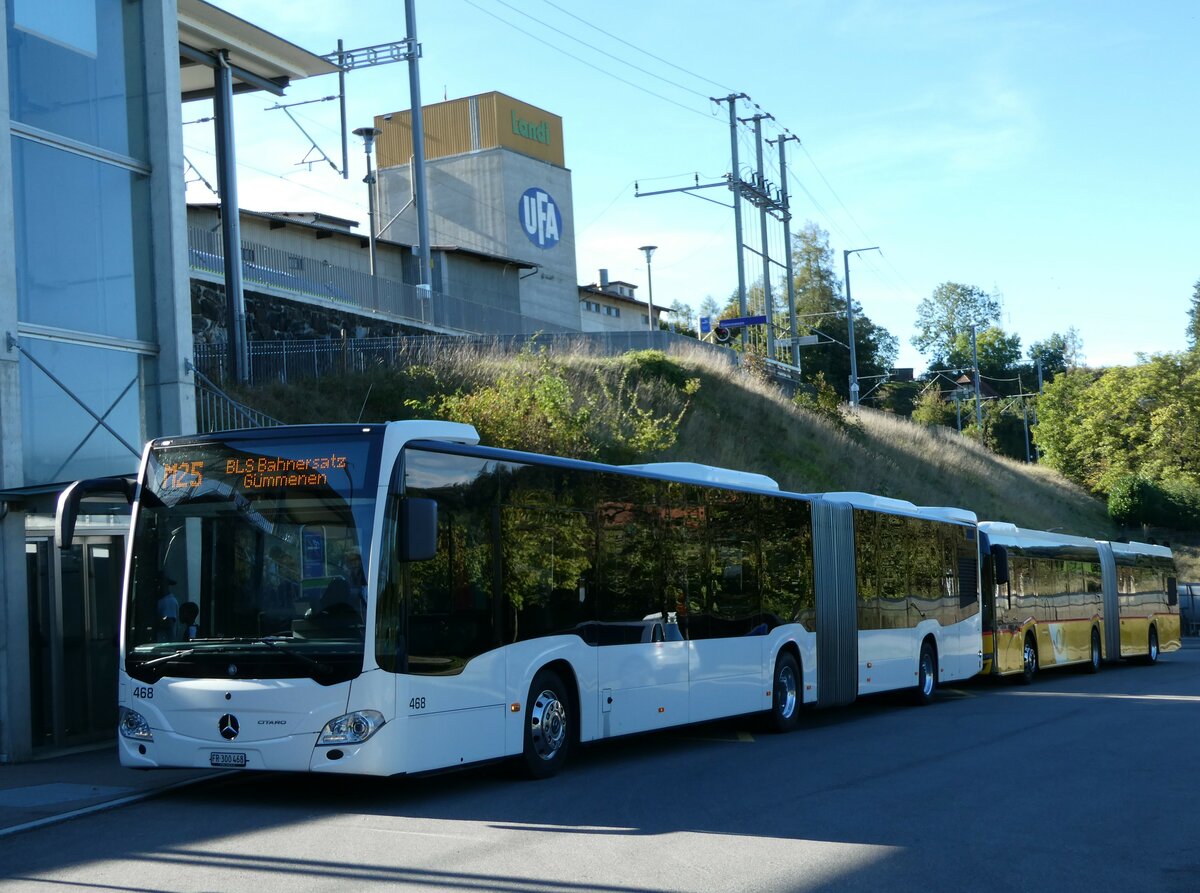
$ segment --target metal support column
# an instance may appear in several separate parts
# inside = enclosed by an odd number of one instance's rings
[[[238,202],[233,126],[233,77],[226,50],[215,54],[219,63],[215,69],[214,110],[216,138],[217,171],[222,221],[222,235],[230,375],[240,384],[249,379],[246,324],[242,277],[240,226],[240,210]]]
[[[408,63],[413,146],[414,157],[412,167],[415,196],[418,236],[417,249],[420,267],[417,286],[430,286],[434,282],[429,236],[427,194],[425,175],[425,155],[422,104],[419,75],[419,45],[417,39],[415,0],[405,0],[406,33],[410,46]]]
[[[788,140],[798,138],[788,135],[781,135],[778,140],[780,177],[780,201],[783,211],[782,218],[784,231],[785,259],[789,321],[790,352],[793,366],[800,370],[800,359],[798,339],[792,245],[790,227],[790,204],[787,186],[787,174],[785,144]]]

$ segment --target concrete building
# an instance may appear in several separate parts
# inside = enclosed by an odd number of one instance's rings
[[[418,259],[412,247],[381,238],[376,245],[376,276],[370,276],[369,239],[357,222],[317,212],[264,212],[240,210],[243,287],[248,335],[252,343],[317,338],[361,338],[421,334],[516,334],[536,330],[536,324],[520,316],[519,282],[531,264],[452,246],[432,246],[448,293],[433,293],[415,287]],[[194,339],[199,344],[225,344],[229,338],[224,286],[224,268],[220,206],[213,204],[188,205],[188,238]]]
[[[579,331],[581,326],[577,287],[571,175],[564,162],[561,117],[495,92],[423,107],[430,244],[451,244],[525,262],[536,268],[521,279],[520,313],[546,331]],[[377,231],[384,237],[411,245],[417,242],[416,217],[412,203],[411,161],[413,150],[411,114],[408,110],[377,116],[374,125],[382,131],[375,144],[378,169]],[[431,285],[434,291],[445,291],[443,275],[435,260]]]
[[[200,0],[61,0],[52,4],[0,0],[7,26],[0,48],[0,239],[0,761],[26,760],[36,752],[110,737],[115,727],[116,637],[128,507],[120,500],[87,508],[74,548],[60,553],[52,541],[54,505],[64,483],[76,478],[133,473],[145,439],[195,428],[194,385],[187,363],[193,345],[180,101],[213,94],[218,75],[230,90],[282,89],[293,79],[336,70],[328,62]]]
[[[610,280],[606,269],[600,269],[598,283],[579,286],[578,292],[581,315],[581,330],[587,332],[640,331],[657,330],[661,322],[661,314],[667,310],[659,306],[650,307],[648,302],[639,301],[635,296],[637,285],[618,280]],[[653,323],[647,317],[648,312],[653,313]]]

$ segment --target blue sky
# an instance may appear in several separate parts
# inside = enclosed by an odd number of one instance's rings
[[[721,179],[731,166],[728,111],[708,98],[744,91],[740,114],[769,113],[768,138],[784,128],[802,141],[788,144],[793,229],[811,219],[829,232],[841,272],[841,249],[880,245],[884,253],[852,256],[852,288],[865,313],[900,338],[900,365],[924,365],[910,342],[917,303],[944,280],[976,285],[1001,296],[1004,329],[1021,336],[1023,347],[1074,325],[1089,365],[1132,364],[1137,353],[1183,350],[1188,303],[1200,269],[1195,210],[1200,189],[1200,3],[1190,0],[1011,2],[1004,0],[763,0],[744,4],[547,0],[417,0],[423,102],[498,90],[563,117],[566,164],[572,171],[579,281],[594,282],[600,267],[645,289],[645,260],[637,246],[652,243],[655,304],[725,298],[737,288],[732,210],[693,196],[634,197],[634,181],[645,191]],[[361,143],[351,147],[351,179],[347,184],[326,165],[298,166],[309,145],[262,94],[235,100],[242,204],[254,210],[321,210],[367,221]],[[316,53],[400,40],[406,35],[402,1],[220,0],[216,4]],[[347,78],[350,128],[410,105],[404,64],[354,71]],[[293,112],[326,152],[340,162],[337,103],[304,105]],[[198,169],[214,181],[209,126],[185,125],[185,152]],[[316,78],[293,85],[284,103],[336,94],[336,79]],[[753,160],[753,135],[743,127],[739,141],[742,164]],[[193,182],[188,201],[211,201],[212,194]],[[778,183],[776,149],[768,146],[768,177]],[[782,235],[772,226],[770,250],[782,258]],[[202,103],[184,108],[185,122],[206,113]],[[757,245],[757,217],[748,219],[749,241]],[[760,273],[760,262],[747,258],[749,276]]]

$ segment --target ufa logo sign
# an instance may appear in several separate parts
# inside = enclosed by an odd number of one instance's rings
[[[562,228],[562,215],[552,197],[545,191],[535,187],[526,190],[521,198],[519,205],[519,215],[521,223],[530,241],[541,249],[553,248],[559,241]]]

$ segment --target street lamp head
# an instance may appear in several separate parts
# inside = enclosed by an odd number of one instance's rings
[[[375,138],[382,133],[381,129],[373,127],[364,127],[356,128],[353,133],[363,139],[365,152],[367,155],[371,154]]]
[[[657,247],[658,246],[652,245],[643,245],[638,249],[644,252],[648,263]]]

